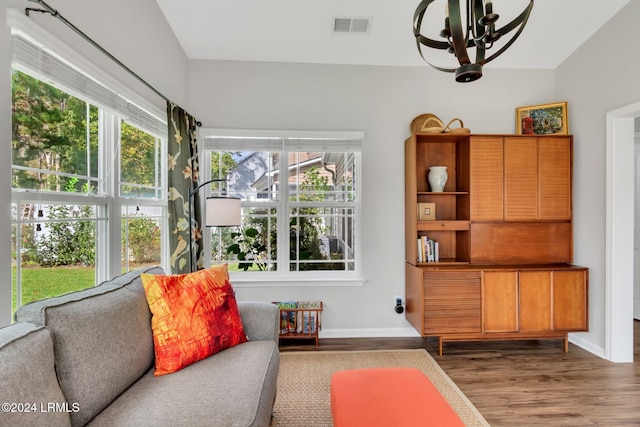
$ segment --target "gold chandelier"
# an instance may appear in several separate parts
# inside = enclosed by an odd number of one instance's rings
[[[470,82],[481,78],[483,65],[498,57],[512,45],[521,33],[525,26],[532,9],[534,0],[530,0],[528,6],[513,21],[496,30],[496,23],[500,16],[493,12],[492,0],[466,0],[466,20],[462,21],[460,0],[447,0],[447,5],[445,11],[445,25],[439,36],[447,41],[429,39],[421,34],[421,28],[426,9],[436,0],[422,0],[414,13],[413,30],[419,52],[423,59],[434,68],[446,72],[455,72],[455,79],[459,82]],[[452,68],[441,67],[433,64],[426,59],[423,50],[424,46],[435,49],[444,50],[456,57],[460,67]],[[487,57],[487,51],[493,47],[495,42],[513,30],[517,30],[505,44],[491,55]],[[470,58],[467,48],[475,48],[476,52],[474,63]]]

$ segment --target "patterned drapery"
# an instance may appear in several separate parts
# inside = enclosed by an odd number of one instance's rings
[[[170,266],[172,274],[179,274],[194,271],[202,266],[202,235],[200,225],[200,199],[197,193],[193,196],[191,208],[191,218],[189,218],[189,192],[198,186],[198,176],[199,172],[197,142],[196,135],[197,123],[196,119],[181,108],[171,102],[167,102],[168,132],[168,207],[170,254]],[[190,234],[189,220],[192,226]],[[192,250],[188,247],[191,241]]]

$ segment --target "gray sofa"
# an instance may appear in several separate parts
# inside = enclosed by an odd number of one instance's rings
[[[3,405],[0,415],[0,425],[29,426],[268,426],[273,408],[279,364],[278,337],[278,311],[275,305],[262,302],[238,302],[248,342],[232,347],[171,374],[154,377],[154,353],[149,311],[140,277],[141,273],[163,274],[162,268],[154,267],[130,272],[93,288],[25,305],[16,312],[16,324],[0,329],[0,401]]]

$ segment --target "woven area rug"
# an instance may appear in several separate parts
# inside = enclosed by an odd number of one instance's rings
[[[332,426],[330,404],[330,383],[332,374],[340,370],[379,367],[413,367],[422,370],[447,400],[467,427],[490,426],[473,405],[446,374],[425,349],[410,350],[358,351],[344,351],[340,352],[320,351],[282,352],[281,357],[272,427],[288,426],[301,427],[309,427]]]

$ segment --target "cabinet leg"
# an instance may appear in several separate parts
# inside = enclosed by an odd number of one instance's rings
[[[566,354],[568,351],[569,342],[568,341],[568,334],[565,334],[565,336],[563,342],[563,349]]]
[[[439,343],[439,355],[442,356],[443,352],[443,337],[441,336],[438,337]]]

